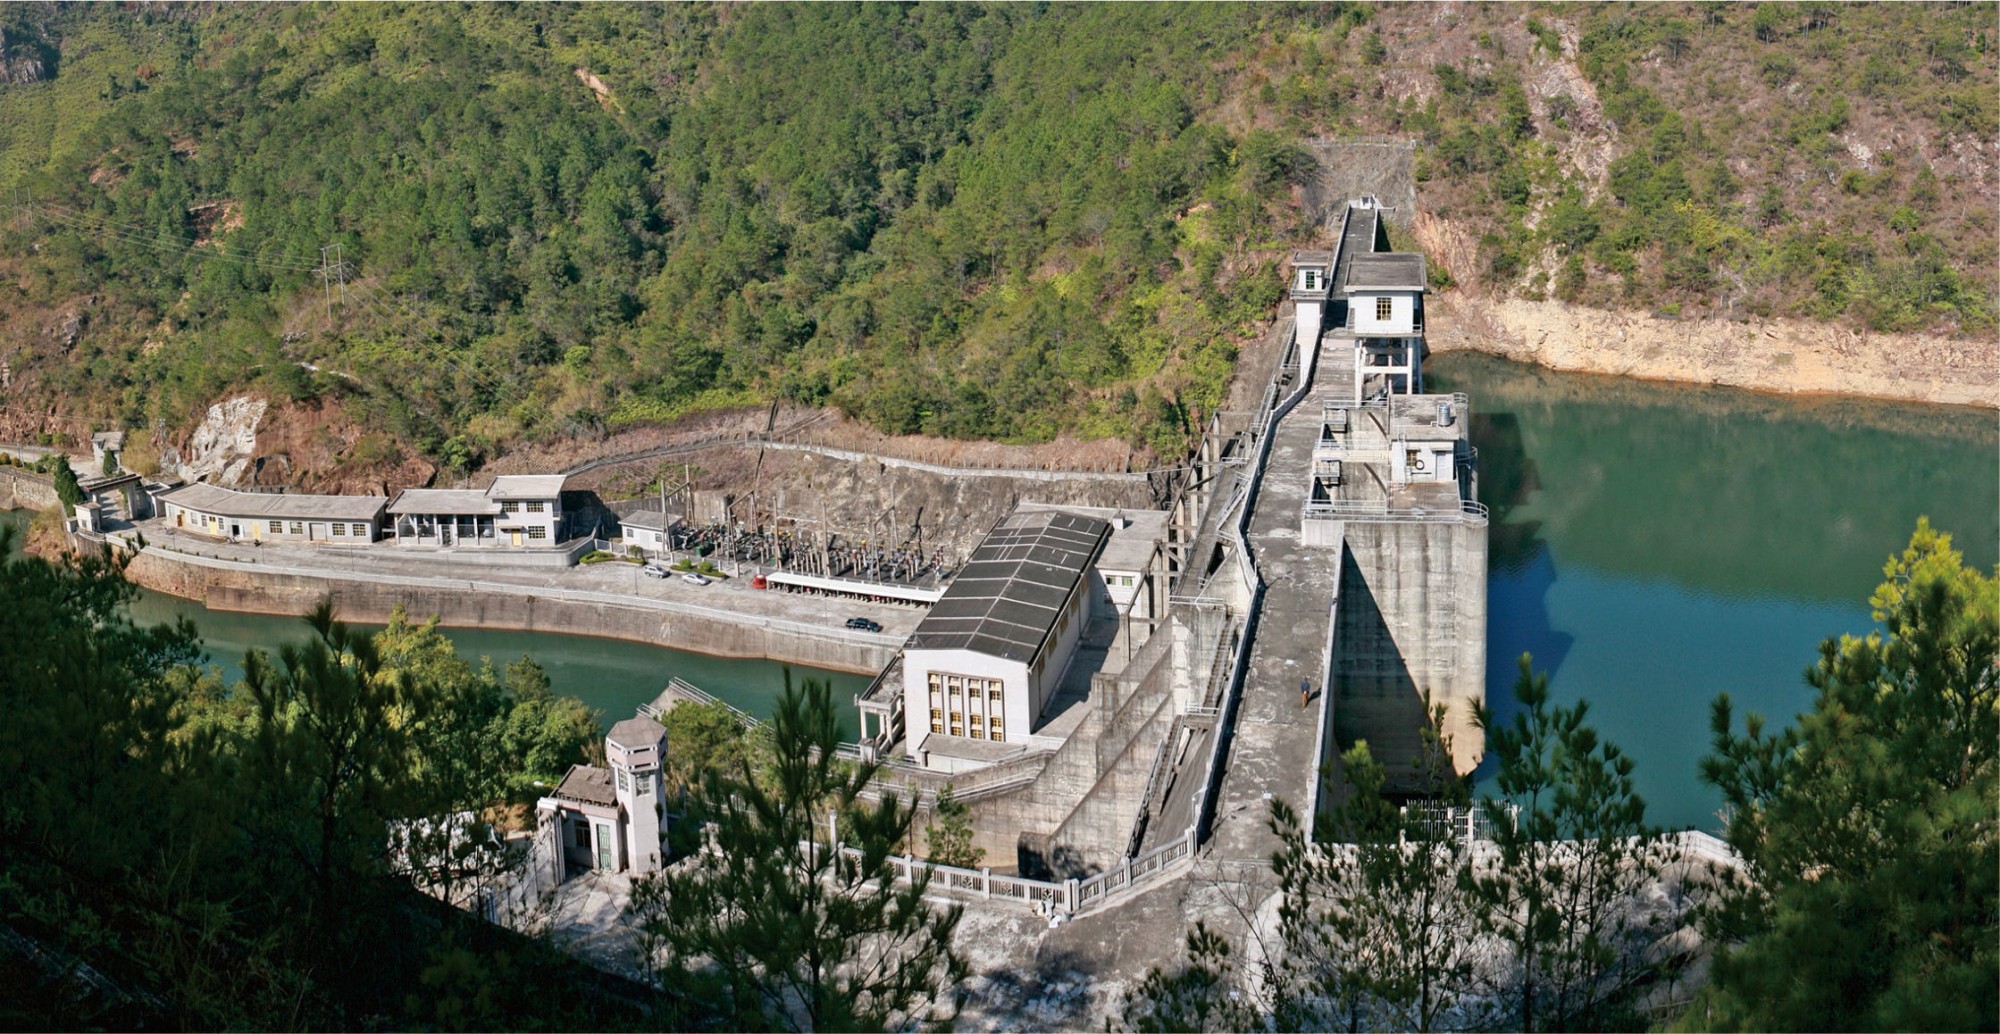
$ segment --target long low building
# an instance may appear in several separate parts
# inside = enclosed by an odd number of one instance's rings
[[[380,536],[387,497],[243,492],[197,482],[165,490],[155,498],[162,517],[170,527],[227,540],[274,541],[359,544],[371,543]]]

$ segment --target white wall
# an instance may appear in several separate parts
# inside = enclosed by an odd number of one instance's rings
[[[1349,302],[1350,321],[1356,334],[1378,336],[1407,336],[1415,333],[1416,294],[1412,292],[1378,292],[1353,296]],[[1391,302],[1391,318],[1385,321],[1376,319],[1376,299],[1387,295]]]
[[[906,651],[904,665],[904,720],[907,747],[913,752],[931,732],[931,710],[928,679],[932,672],[1001,680],[1003,697],[1002,722],[1006,744],[1026,744],[1037,710],[1026,665],[966,649],[938,650],[911,649]],[[945,735],[950,735],[949,717],[944,720]],[[948,702],[941,710],[951,711]]]

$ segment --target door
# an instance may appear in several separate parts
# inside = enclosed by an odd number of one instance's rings
[[[176,511],[176,528],[184,528],[186,521],[186,515],[184,511]]]
[[[512,546],[517,547],[522,545],[521,531],[515,530],[510,532],[510,541]]]
[[[613,829],[609,824],[595,823],[597,869],[610,871],[615,868]]]

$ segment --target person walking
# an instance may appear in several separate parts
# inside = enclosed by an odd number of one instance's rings
[[[1310,679],[1304,679],[1301,683],[1301,708],[1304,709],[1308,706],[1310,695]]]

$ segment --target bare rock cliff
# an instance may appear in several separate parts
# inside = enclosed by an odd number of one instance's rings
[[[1455,292],[1432,297],[1429,344],[1436,351],[1475,350],[1558,369],[1658,380],[1732,386],[1779,393],[1836,394],[2000,409],[2000,341],[1919,334],[1878,334],[1804,320],[1672,319],[1648,314],[1579,307],[1550,301],[1496,300]]]

